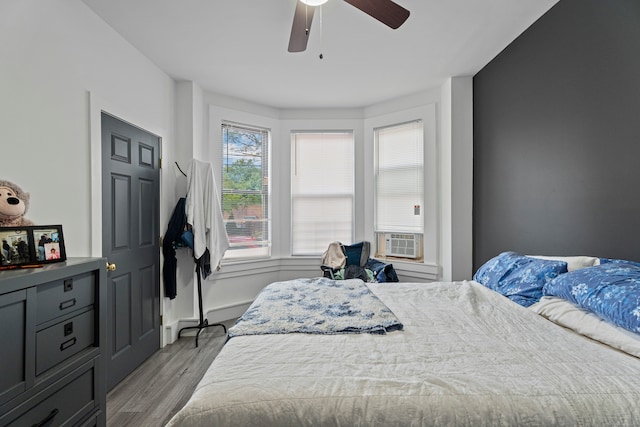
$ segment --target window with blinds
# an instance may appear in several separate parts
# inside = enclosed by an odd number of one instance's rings
[[[269,194],[269,169],[268,152],[270,132],[266,129],[230,123],[222,123],[222,207],[226,228],[231,244],[223,259],[232,259],[270,256],[270,225]]]
[[[423,122],[420,120],[374,129],[375,159],[375,232],[380,233],[424,233],[424,187]]]
[[[354,204],[354,141],[353,132],[292,132],[291,137],[291,213],[292,255],[318,255],[327,249],[330,242],[337,241],[350,244],[353,238]]]

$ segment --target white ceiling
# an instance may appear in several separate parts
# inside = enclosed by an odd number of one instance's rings
[[[282,109],[305,108],[358,108],[437,87],[449,76],[472,76],[559,0],[395,0],[411,12],[409,19],[398,30],[392,30],[342,0],[329,0],[322,8],[321,16],[316,10],[306,53],[288,53],[287,48],[296,0],[82,0],[98,15],[159,67],[175,79],[195,81],[204,90]]]

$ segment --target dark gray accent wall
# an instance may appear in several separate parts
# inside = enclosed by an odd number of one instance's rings
[[[474,220],[473,225],[474,271],[487,260],[507,249],[526,254],[568,255],[590,255],[640,260],[640,0],[561,0],[474,77]]]

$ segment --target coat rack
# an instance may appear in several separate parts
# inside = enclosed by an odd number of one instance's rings
[[[199,321],[198,325],[184,327],[179,330],[178,335],[178,340],[181,336],[181,333],[185,330],[196,329],[197,331],[195,338],[195,347],[198,347],[198,338],[203,329],[219,326],[223,328],[225,334],[227,333],[227,329],[225,325],[218,323],[209,324],[207,319],[204,318],[202,295],[202,261],[204,256],[197,260],[194,255],[194,259],[196,267],[195,269],[197,278],[198,306],[199,312]],[[187,174],[182,170],[177,161],[176,160],[175,164],[179,171],[187,178]]]
[[[187,177],[187,175],[181,168],[177,161],[175,161],[175,164],[176,166],[183,176]]]
[[[211,327],[219,326],[223,328],[225,334],[227,333],[227,329],[224,325],[219,323],[209,324],[208,319],[204,319],[202,298],[201,269],[201,259],[196,259],[194,258],[196,266],[197,285],[198,297],[199,319],[198,325],[192,326],[184,327],[180,329],[178,335],[178,339],[180,338],[182,331],[192,329],[197,329],[195,341],[195,347],[198,347],[198,340],[199,336],[203,329]]]

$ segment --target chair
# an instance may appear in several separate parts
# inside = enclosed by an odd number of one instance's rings
[[[370,242],[365,241],[349,245],[345,245],[339,242],[332,242],[323,254],[321,262],[321,268],[324,277],[335,279],[335,273],[342,269],[351,266],[356,266],[364,268],[369,259],[370,249]]]

